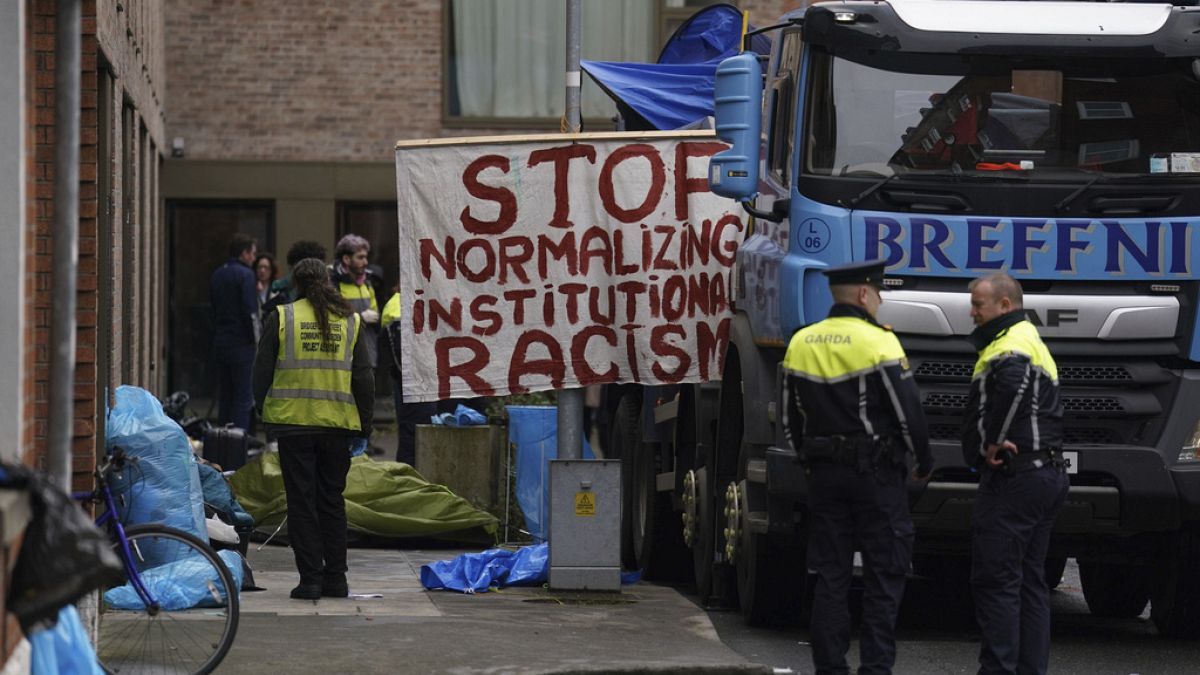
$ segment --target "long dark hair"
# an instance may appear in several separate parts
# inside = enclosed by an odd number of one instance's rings
[[[315,258],[307,258],[298,262],[294,267],[292,273],[292,282],[295,287],[297,299],[307,299],[313,306],[323,341],[327,345],[330,341],[329,318],[330,314],[342,317],[347,317],[354,313],[347,302],[333,286],[324,262]]]

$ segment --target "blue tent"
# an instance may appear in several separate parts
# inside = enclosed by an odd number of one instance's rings
[[[667,42],[655,63],[581,61],[582,68],[616,102],[628,129],[650,129],[669,130],[686,126],[713,114],[713,90],[716,66],[723,60],[740,52],[742,17],[738,8],[728,4],[707,6],[696,13],[680,26]],[[771,42],[764,34],[752,37],[751,48],[760,54],[769,54]]]

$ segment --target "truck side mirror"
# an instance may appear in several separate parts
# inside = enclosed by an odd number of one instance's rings
[[[762,84],[762,69],[755,52],[746,52],[725,60],[717,67],[714,91],[714,102],[717,136],[733,146],[710,159],[709,184],[712,193],[740,201],[751,200],[757,194],[760,144]]]

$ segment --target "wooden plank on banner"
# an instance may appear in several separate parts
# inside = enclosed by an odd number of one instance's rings
[[[614,140],[656,140],[678,138],[716,138],[714,130],[683,130],[679,131],[590,132],[575,134],[557,133],[504,135],[415,139],[396,141],[395,149],[453,146],[462,145],[512,144],[527,142],[564,142],[575,141],[584,142]]]

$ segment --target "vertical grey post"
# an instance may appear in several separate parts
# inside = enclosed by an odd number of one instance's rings
[[[76,297],[78,249],[80,111],[81,63],[81,9],[79,0],[56,0],[55,70],[55,105],[54,224],[51,345],[48,454],[50,474],[57,485],[69,492],[71,479],[71,443],[74,426],[74,382],[76,339]]]
[[[578,133],[581,129],[580,94],[581,81],[580,62],[581,22],[581,0],[568,0],[567,5],[566,74],[566,111],[565,116],[569,133]]]
[[[565,119],[569,133],[579,133],[581,126],[580,103],[580,62],[581,0],[567,0],[566,77],[566,110]],[[582,455],[582,425],[584,392],[582,388],[560,390],[557,400],[557,455],[558,459],[580,459]]]

